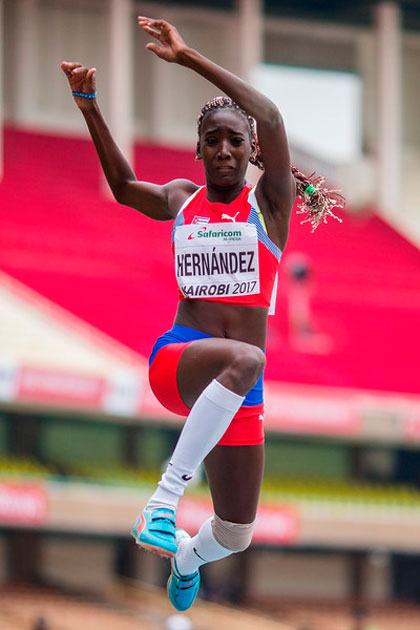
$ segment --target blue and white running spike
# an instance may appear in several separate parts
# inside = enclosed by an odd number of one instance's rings
[[[132,528],[131,533],[135,540],[137,545],[145,549],[153,552],[161,556],[172,558],[175,554],[177,550],[177,545],[175,541],[175,512],[168,508],[162,508],[151,510],[145,508],[137,518]]]
[[[167,588],[169,598],[172,604],[177,611],[183,612],[189,609],[195,601],[200,587],[200,575],[198,570],[191,574],[184,576],[179,573],[176,562],[175,556],[171,561],[171,574],[168,581]],[[178,546],[182,540],[190,537],[184,529],[176,528],[176,542]]]

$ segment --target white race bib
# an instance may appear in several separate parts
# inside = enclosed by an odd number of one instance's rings
[[[174,241],[175,255],[175,269],[178,285],[183,295],[188,298],[203,298],[215,296],[234,296],[258,294],[260,292],[259,279],[258,239],[255,225],[247,223],[212,223],[210,224],[191,224],[179,226],[175,229]]]

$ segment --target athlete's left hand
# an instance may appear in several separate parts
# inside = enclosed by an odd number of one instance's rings
[[[147,33],[159,41],[159,45],[151,42],[144,46],[161,58],[169,62],[177,62],[182,52],[187,46],[175,27],[164,20],[155,20],[142,16],[138,16],[138,25]]]

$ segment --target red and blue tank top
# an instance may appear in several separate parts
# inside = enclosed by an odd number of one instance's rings
[[[282,252],[268,236],[263,216],[256,199],[255,189],[245,186],[237,198],[228,204],[208,201],[206,187],[201,187],[187,199],[179,211],[174,222],[172,233],[172,246],[180,300],[191,299],[203,299],[217,302],[269,308],[269,314],[273,314],[277,287],[277,270]]]

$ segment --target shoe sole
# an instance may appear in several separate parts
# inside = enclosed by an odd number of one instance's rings
[[[135,534],[131,532],[131,534],[135,540],[136,544],[139,548],[146,550],[144,551],[149,551],[161,557],[172,559],[175,555],[175,553],[161,548],[138,541]]]
[[[152,552],[161,557],[172,559],[175,555],[175,552],[172,552],[163,548],[139,541],[138,537],[140,536],[146,524],[143,514],[140,519],[142,519],[139,527],[137,531],[132,528],[131,533],[135,541],[137,546],[144,550]]]

